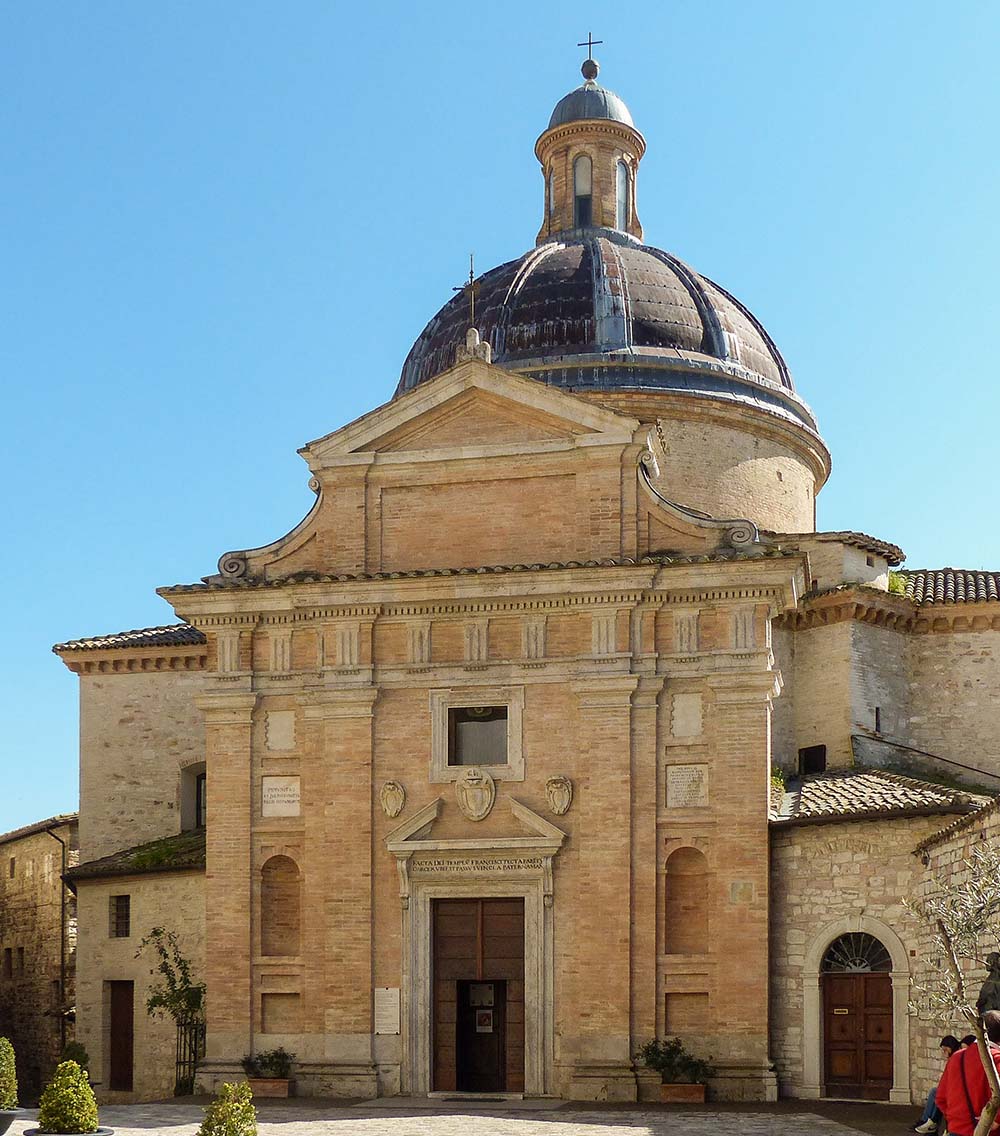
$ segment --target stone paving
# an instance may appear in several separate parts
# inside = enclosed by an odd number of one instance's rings
[[[800,1111],[716,1111],[711,1108],[687,1111],[642,1109],[594,1110],[571,1104],[534,1110],[526,1102],[515,1108],[492,1105],[472,1108],[449,1106],[389,1107],[377,1101],[353,1105],[259,1104],[259,1136],[669,1136],[716,1136],[720,1133],[739,1133],[752,1136],[856,1136],[863,1131],[809,1111],[805,1104]],[[199,1105],[171,1103],[101,1107],[101,1124],[113,1128],[118,1136],[195,1136],[203,1112]],[[8,1136],[19,1136],[36,1122],[33,1118],[16,1121]]]

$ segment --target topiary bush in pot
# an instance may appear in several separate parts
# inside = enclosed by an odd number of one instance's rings
[[[17,1087],[14,1045],[5,1037],[0,1037],[0,1110],[12,1110],[17,1108]]]
[[[98,1112],[95,1098],[86,1074],[77,1062],[69,1060],[58,1065],[52,1080],[46,1087],[41,1096],[38,1131],[42,1133],[71,1134],[88,1134],[98,1132]]]
[[[0,1037],[0,1136],[5,1132],[20,1114],[17,1104],[17,1087],[15,1055],[11,1042],[6,1037]]]
[[[704,1102],[706,1081],[715,1073],[709,1061],[697,1058],[686,1050],[680,1038],[654,1039],[641,1046],[635,1057],[661,1074],[661,1099],[665,1101],[696,1103]]]
[[[206,1110],[204,1119],[198,1130],[197,1136],[257,1136],[256,1111],[252,1102],[252,1092],[249,1083],[243,1082],[238,1084],[222,1083],[216,1097]]]

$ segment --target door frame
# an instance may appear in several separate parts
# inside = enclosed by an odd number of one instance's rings
[[[890,1103],[911,1104],[909,1077],[909,1030],[908,1009],[910,972],[907,950],[895,931],[881,920],[865,915],[852,915],[835,920],[825,925],[813,938],[805,954],[802,969],[803,1001],[803,1078],[801,1096],[805,1099],[818,1099],[822,1096],[824,1048],[821,976],[822,960],[831,943],[843,934],[864,931],[879,940],[889,953],[892,964],[890,975],[892,990],[893,1054],[893,1081],[889,1095]]]
[[[432,936],[432,901],[436,899],[522,898],[524,902],[525,1096],[543,1096],[550,1092],[554,1048],[553,1009],[553,962],[552,909],[544,903],[542,881],[503,881],[478,879],[435,884],[414,881],[404,914],[403,991],[403,1057],[402,1084],[412,1095],[426,1095],[432,1088],[433,949]]]

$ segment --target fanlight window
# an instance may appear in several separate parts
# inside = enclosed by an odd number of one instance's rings
[[[582,155],[576,158],[573,168],[574,174],[574,227],[581,228],[590,226],[592,222],[592,163],[590,157],[586,155]]]
[[[842,935],[829,946],[822,960],[821,970],[825,973],[847,973],[886,972],[891,970],[891,957],[881,942],[869,934],[858,932]]]
[[[622,231],[626,230],[628,222],[629,172],[626,162],[619,160],[616,167],[616,228]]]

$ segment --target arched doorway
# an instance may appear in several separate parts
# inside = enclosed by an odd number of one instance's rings
[[[840,935],[828,945],[821,962],[821,986],[823,1013],[823,1067],[824,1096],[888,1101],[893,1083],[893,1030],[892,961],[889,952],[879,939],[866,931],[852,931]]]

